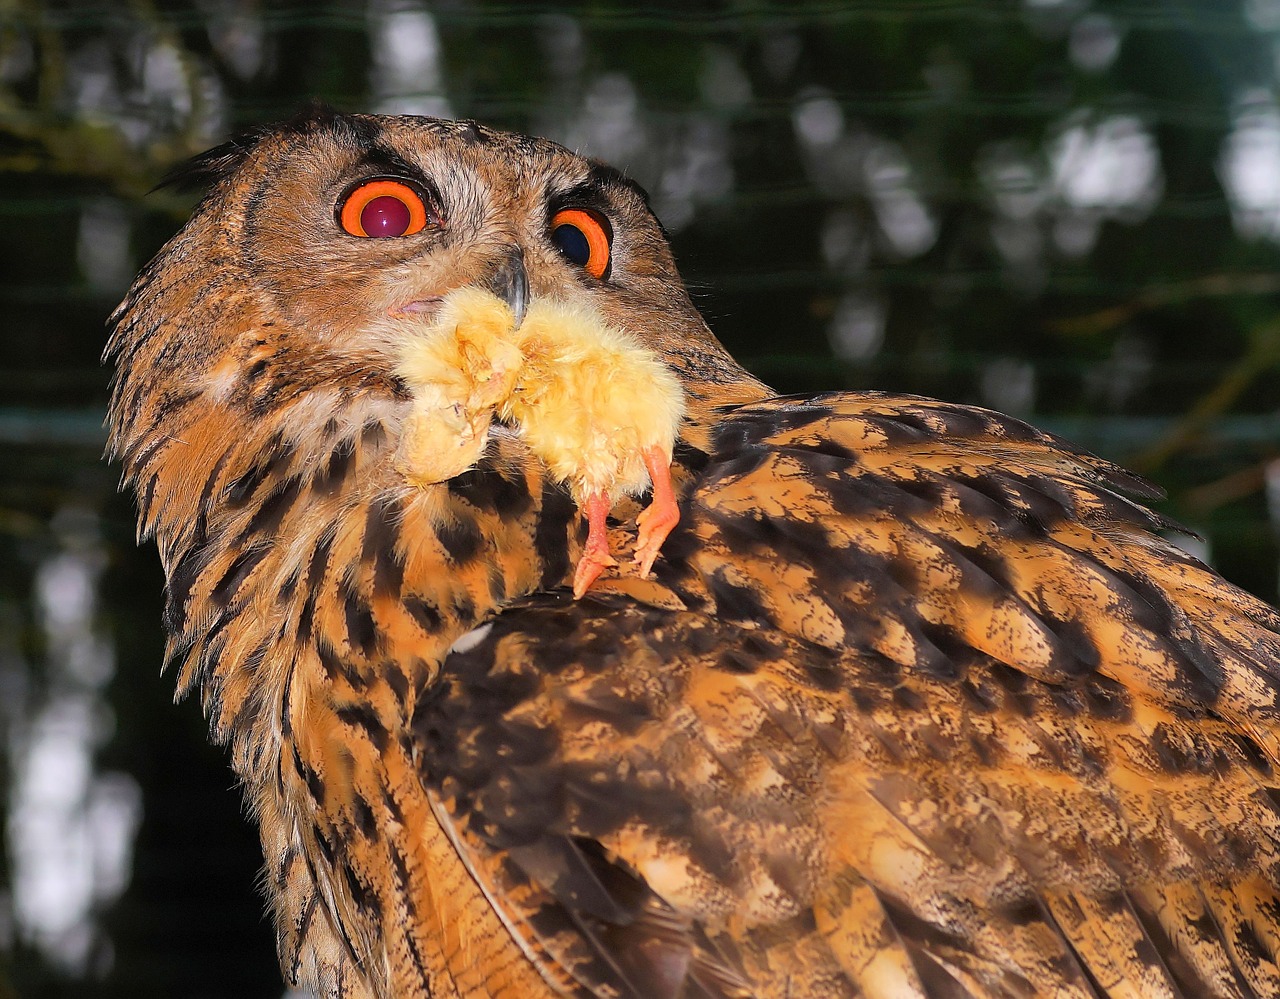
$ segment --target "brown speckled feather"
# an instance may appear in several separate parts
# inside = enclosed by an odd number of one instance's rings
[[[141,534],[156,538],[167,576],[167,621],[180,692],[200,690],[215,738],[227,743],[261,833],[285,979],[325,997],[638,997],[1269,996],[1280,990],[1280,820],[1276,815],[1280,617],[1159,536],[1170,526],[1138,504],[1151,490],[1119,469],[1001,415],[922,399],[866,393],[773,400],[722,351],[686,298],[656,222],[626,178],[544,141],[427,119],[315,115],[216,150],[197,166],[215,185],[190,223],[143,273],[115,317],[112,446],[139,498]],[[565,590],[583,537],[577,510],[512,433],[499,430],[477,468],[419,489],[395,469],[409,405],[386,319],[510,267],[516,247],[533,296],[583,296],[610,323],[636,334],[678,374],[690,403],[674,468],[683,512],[649,580],[605,577],[579,602]],[[335,230],[334,210],[352,183],[391,172],[432,191],[445,222],[417,237],[353,240]],[[568,202],[608,215],[615,239],[607,282],[578,273],[547,238],[548,213]],[[637,506],[621,505],[610,543],[625,555]]]

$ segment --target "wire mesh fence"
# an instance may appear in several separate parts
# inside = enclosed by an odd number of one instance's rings
[[[154,554],[132,552],[132,515],[97,456],[108,375],[99,365],[104,318],[138,268],[178,226],[194,201],[172,192],[146,193],[173,164],[242,129],[290,115],[313,96],[350,110],[459,116],[548,136],[627,170],[648,189],[696,300],[730,350],[780,391],[881,388],[978,403],[1030,418],[1155,478],[1171,492],[1165,509],[1203,534],[1203,553],[1230,577],[1274,601],[1280,516],[1280,332],[1275,313],[1280,212],[1280,5],[1271,0],[882,0],[875,2],[488,3],[477,0],[348,3],[19,3],[0,5],[0,290],[7,334],[0,341],[0,714],[6,727],[5,873],[0,881],[0,946],[21,995],[279,995],[267,931],[249,885],[257,855],[193,705],[175,717],[155,670],[160,658]],[[46,768],[80,760],[70,777]]]

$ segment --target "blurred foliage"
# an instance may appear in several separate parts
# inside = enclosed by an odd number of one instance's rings
[[[173,164],[240,129],[290,115],[312,95],[346,109],[449,114],[547,135],[627,169],[650,190],[696,298],[731,351],[782,391],[875,387],[980,403],[1029,417],[1154,477],[1171,492],[1167,511],[1203,532],[1211,560],[1232,579],[1274,601],[1280,500],[1280,329],[1275,316],[1280,209],[1279,3],[1275,0],[944,0],[504,3],[458,0],[327,5],[222,1],[97,3],[0,0],[0,282],[8,333],[0,342],[0,443],[0,718],[8,820],[0,834],[9,862],[0,871],[0,996],[279,996],[269,933],[252,886],[258,857],[220,753],[207,747],[195,705],[169,706],[169,681],[158,679],[160,581],[153,551],[133,549],[132,511],[97,458],[108,375],[98,366],[104,320],[133,273],[180,224],[192,200],[149,190]],[[85,703],[102,719],[99,734],[82,741],[84,798],[131,780],[141,802],[125,840],[125,882],[82,898],[80,921],[32,929],[29,783],[59,705]],[[78,619],[53,612],[74,569],[93,585]],[[87,671],[64,636],[77,628],[110,668]]]

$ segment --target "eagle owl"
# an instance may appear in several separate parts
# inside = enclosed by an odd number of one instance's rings
[[[1155,492],[1123,470],[1013,419],[984,410],[877,392],[780,399],[731,360],[690,303],[643,191],[617,171],[549,143],[462,122],[315,112],[214,148],[185,171],[209,191],[189,222],[142,272],[114,317],[111,446],[138,498],[140,534],[155,539],[167,576],[165,621],[180,694],[198,689],[216,741],[227,743],[263,840],[266,885],[285,979],[325,997],[1242,996],[1280,994],[1280,719],[1280,617],[1163,538],[1171,526],[1140,504]],[[648,578],[620,566],[575,600],[569,586],[588,533],[577,502],[515,427],[497,418],[474,462],[443,481],[413,481],[398,460],[415,401],[398,368],[405,325],[430,321],[446,295],[466,287],[589,309],[660,359],[685,396],[671,472],[680,515]],[[608,522],[612,550],[630,551],[638,502],[622,497]]]

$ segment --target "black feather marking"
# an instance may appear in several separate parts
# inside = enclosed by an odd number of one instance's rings
[[[758,671],[760,663],[743,651],[732,646],[727,646],[720,650],[715,663],[716,667],[731,673],[747,675],[753,674]]]
[[[1257,773],[1264,776],[1271,776],[1273,769],[1264,751],[1253,738],[1244,733],[1232,732],[1226,736],[1237,748],[1249,766]]]
[[[577,514],[577,509],[567,491],[547,480],[543,487],[541,499],[541,512],[535,529],[534,544],[541,566],[541,586],[546,590],[561,584],[570,567],[567,537],[568,526]]]
[[[457,622],[467,623],[474,622],[476,617],[475,604],[473,599],[469,594],[462,592],[454,593],[451,610],[454,618]]]
[[[907,711],[918,711],[926,707],[926,702],[920,693],[912,688],[904,685],[899,685],[893,689],[893,702],[897,707]]]
[[[481,467],[469,470],[449,480],[446,485],[450,493],[466,501],[479,510],[493,510],[502,520],[515,520],[527,513],[532,506],[533,500],[523,480],[509,479],[494,469]]]
[[[354,824],[366,840],[377,841],[379,837],[378,827],[373,809],[363,796],[357,791],[352,791],[352,808]]]
[[[798,404],[776,405],[763,404],[740,409],[724,424],[726,439],[732,439],[745,431],[746,439],[754,443],[762,442],[777,435],[816,423],[834,415],[832,408],[824,404],[824,396],[818,396],[804,400]],[[721,451],[720,436],[718,432],[715,438],[715,450]]]
[[[1029,536],[1043,536],[1055,525],[1076,517],[1075,505],[1069,493],[1048,477],[1026,475],[1003,470],[972,476],[956,476],[953,481],[961,486],[987,497],[1000,508],[1012,515],[1013,521],[1025,528]]]
[[[949,625],[920,620],[913,631],[918,633],[917,648],[925,653],[925,658],[917,664],[927,676],[946,682],[958,681],[966,675],[972,663],[984,657],[965,640],[962,635]]]
[[[219,666],[221,656],[225,648],[227,637],[224,631],[236,615],[222,614],[216,617],[205,633],[202,650],[200,654],[199,673],[202,682],[210,682]]]
[[[170,572],[166,585],[166,597],[163,623],[171,634],[181,634],[185,627],[187,618],[186,611],[191,594],[196,582],[208,567],[215,554],[213,547],[193,544],[185,550]]]
[[[379,420],[374,420],[364,425],[361,431],[360,438],[361,447],[366,451],[372,453],[377,453],[387,441],[387,433],[384,424]]]
[[[367,658],[373,657],[379,649],[381,637],[377,628],[372,609],[354,581],[348,580],[343,587],[342,598],[349,646]]]
[[[339,707],[336,711],[337,717],[346,724],[363,731],[376,750],[380,753],[384,752],[388,743],[388,731],[372,706],[366,703],[354,703]]]
[[[722,571],[717,570],[707,581],[708,591],[715,603],[717,615],[721,620],[732,621],[748,621],[774,625],[773,615],[754,590],[731,582],[724,575]]]
[[[317,472],[312,481],[312,489],[318,496],[335,496],[341,490],[352,467],[355,451],[355,440],[346,438],[336,444],[323,468]]]
[[[1161,723],[1153,730],[1150,742],[1163,768],[1168,772],[1177,774],[1181,773],[1203,771],[1203,760],[1191,752],[1187,742],[1172,732],[1167,724]]]
[[[438,608],[421,596],[412,595],[402,600],[402,605],[420,627],[429,635],[433,634],[439,631],[445,622]]]
[[[259,545],[245,549],[234,558],[221,578],[214,587],[210,596],[211,603],[217,608],[226,609],[243,583],[256,567],[273,550],[268,546]]]
[[[231,733],[248,730],[254,718],[263,711],[262,697],[267,687],[260,684],[254,684],[249,688],[249,692],[242,700],[233,717],[227,722],[218,721],[217,727]],[[255,675],[274,642],[273,636],[267,636],[237,664],[239,669],[251,677]]]
[[[289,455],[283,454],[283,446],[278,434],[265,444],[264,450],[270,455],[267,459],[256,463],[230,483],[226,492],[226,503],[234,509],[246,505],[266,479],[272,475],[285,461],[289,460]]]
[[[1095,718],[1125,723],[1132,719],[1132,707],[1128,690],[1121,683],[1103,675],[1094,673],[1082,688],[1087,700],[1090,712]]]
[[[382,920],[382,906],[376,892],[362,882],[349,865],[343,863],[342,869],[350,896],[357,909],[363,913],[367,913],[377,926]]]
[[[1070,677],[1080,677],[1094,672],[1101,663],[1101,653],[1087,629],[1080,621],[1051,615],[1045,607],[1038,610],[1039,619],[1055,638],[1051,656],[1050,667]]]
[[[1120,493],[1146,501],[1158,501],[1165,498],[1166,494],[1163,488],[1139,475],[1119,466],[1095,457],[1087,452],[1079,451],[1077,453],[1090,459],[1089,464],[1099,482]],[[1070,447],[1055,438],[1053,442],[1065,448]],[[1159,518],[1170,526],[1177,527],[1175,523]]]
[[[772,452],[766,448],[752,447],[744,450],[735,450],[730,456],[717,453],[705,477],[707,485],[733,481],[751,474],[772,459]]]
[[[286,577],[275,596],[276,605],[285,612],[293,602],[300,579],[301,573],[301,567],[295,566]]]
[[[304,782],[313,800],[319,807],[323,808],[325,799],[325,783],[318,773],[305,764],[301,757],[296,742],[291,747],[295,771]]]
[[[886,893],[873,888],[887,921],[907,949],[914,962],[917,955],[927,950],[938,952],[965,952],[969,950],[969,944],[967,940],[923,919]],[[966,994],[943,991],[937,994],[944,996]],[[929,992],[931,999],[936,993]]]
[[[471,517],[464,513],[460,515],[442,517],[440,521],[433,525],[436,534],[445,550],[455,565],[464,566],[473,560],[483,548],[484,537],[478,526]]]
[[[1157,913],[1148,907],[1144,898],[1137,894],[1124,892],[1115,904],[1125,907],[1134,914],[1146,938],[1140,942],[1139,956],[1148,966],[1160,968],[1167,975],[1179,997],[1197,997],[1209,994],[1210,989],[1170,936]]]
[[[607,861],[599,844],[587,838],[548,835],[526,846],[514,847],[510,852],[512,859],[530,878],[549,891],[564,905],[610,923],[625,924],[632,921],[638,904],[647,893],[647,887],[638,877]]]
[[[1016,539],[1045,536],[1047,525],[1035,519],[1027,511],[1016,506],[1005,486],[1003,473],[995,470],[987,470],[974,475],[949,479],[951,488],[958,501],[961,512],[979,522],[989,522],[997,527],[1002,536]]]
[[[707,466],[710,459],[707,453],[683,440],[676,440],[673,449],[673,465],[678,465],[695,474],[701,473]]]
[[[940,506],[945,496],[945,488],[942,482],[923,475],[913,479],[891,479],[886,476],[869,473],[836,477],[817,482],[827,495],[835,512],[845,517],[858,518],[878,515],[887,510],[897,511],[899,519],[908,520],[926,515]]]
[[[373,562],[373,590],[375,595],[398,598],[403,581],[405,562],[405,555],[399,548],[399,526],[400,504],[395,498],[383,496],[372,501],[367,512],[361,558],[364,563]]]
[[[1040,436],[1035,430],[1017,420],[991,411],[956,405],[945,404],[930,408],[929,414],[941,424],[940,432],[953,437],[970,438],[997,436],[1004,439],[1033,440]]]
[[[1187,623],[1185,613],[1172,604],[1164,592],[1149,580],[1135,572],[1098,565],[1099,569],[1115,580],[1117,590],[1130,609],[1135,623],[1151,632],[1162,640],[1165,649],[1179,661],[1189,694],[1202,703],[1210,704],[1216,701],[1226,680],[1224,667],[1204,645]]]
[[[406,916],[410,925],[421,925],[418,913],[418,894],[409,890],[410,878],[407,860],[393,840],[388,846],[392,865],[400,891],[397,896],[404,900],[407,910]],[[430,984],[426,979],[426,970],[429,966],[420,951],[414,933],[407,933],[404,937],[410,952],[411,965],[419,974],[421,987],[417,991],[425,997],[431,994]]]
[[[929,413],[906,409],[895,411],[866,413],[863,417],[864,421],[884,434],[888,446],[894,447],[940,437],[942,429],[929,419]]]
[[[290,659],[288,670],[284,683],[280,687],[281,697],[278,707],[277,716],[281,733],[286,740],[290,739],[293,733],[291,705],[294,678],[297,662],[296,657]]]
[[[398,662],[387,661],[381,665],[380,673],[387,683],[396,699],[397,704],[402,711],[408,708],[409,680],[401,666]]]
[[[149,520],[160,473],[155,472],[148,479],[145,486],[139,493],[138,500],[139,505],[138,524],[146,524]]]
[[[912,476],[891,478],[877,474],[872,474],[865,477],[866,484],[873,484],[879,490],[895,490],[906,495],[909,499],[910,505],[905,512],[913,514],[922,513],[937,509],[946,503],[949,492],[955,488],[955,480],[944,478],[926,469],[912,469]],[[860,478],[858,485],[864,484]],[[922,503],[912,502],[919,499]]]
[[[996,689],[986,682],[984,678],[965,678],[960,684],[959,689],[965,697],[966,706],[979,713],[988,714],[999,709],[1001,698]]]
[[[833,445],[831,449],[824,448],[821,444],[792,444],[772,449],[772,453],[785,455],[801,465],[809,475],[824,478],[840,475],[847,472],[857,461],[850,461],[850,453],[831,453],[838,450],[848,450],[833,442],[825,442]]]
[[[301,481],[294,476],[285,481],[261,503],[242,532],[237,543],[242,544],[246,543],[255,535],[263,535],[269,538],[273,537],[299,495],[302,487]]]
[[[402,826],[405,824],[405,818],[400,805],[396,799],[394,794],[390,788],[383,788],[383,799],[382,803],[392,821]]]
[[[1275,956],[1268,947],[1259,937],[1251,922],[1247,920],[1242,920],[1236,930],[1233,943],[1247,963],[1255,967],[1264,963],[1275,963]]]
[[[1015,586],[1010,575],[1010,567],[1004,554],[998,549],[982,544],[967,546],[938,535],[930,535],[930,539],[945,549],[959,560],[978,569],[987,579],[993,581],[1000,592],[1009,593],[1015,592]],[[989,583],[985,585],[977,584],[980,592],[992,593]],[[967,578],[972,586],[975,582],[970,573]]]
[[[302,642],[308,641],[311,635],[316,604],[321,595],[323,582],[328,568],[336,535],[336,526],[331,525],[322,534],[310,557],[304,591],[306,595],[299,616],[297,631],[297,641]]]
[[[344,676],[347,671],[347,667],[331,643],[322,636],[317,636],[314,647],[318,659],[328,679],[334,681]]]
[[[487,579],[490,598],[496,607],[505,604],[507,596],[507,581],[506,576],[501,566],[496,564],[490,564]]]
[[[1075,717],[1083,713],[1086,708],[1084,696],[1078,687],[1065,687],[1054,684],[1045,684],[1042,689],[1057,710],[1067,717]]]
[[[300,972],[303,952],[303,944],[307,939],[318,905],[318,893],[313,890],[308,892],[304,903],[295,923],[295,931],[292,937],[296,942],[290,962],[288,979],[290,983],[296,983]]]

